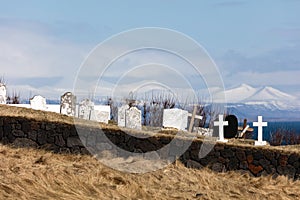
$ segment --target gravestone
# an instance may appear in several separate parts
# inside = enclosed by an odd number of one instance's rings
[[[126,117],[125,113],[127,109],[128,111],[129,107],[126,103],[126,105],[124,105],[118,108],[118,126],[121,127],[125,127],[125,120],[126,122],[125,117],[126,119],[125,115]]]
[[[149,119],[149,123],[151,127],[162,127],[163,123],[163,109],[164,111],[163,107],[160,106],[162,105],[156,104],[158,105],[153,104],[155,105],[150,106],[150,109],[149,114],[150,112]],[[146,117],[147,119],[147,116]]]
[[[94,108],[95,109],[91,111],[91,116],[90,120],[91,120],[104,123],[108,123],[108,122],[110,119],[110,111],[111,113],[110,106],[108,105],[95,105]]]
[[[263,122],[262,117],[263,116],[258,116],[258,120],[257,122],[253,122],[253,126],[258,127],[258,139],[259,140],[255,141],[255,146],[262,146],[267,144],[267,142],[265,141],[263,141],[263,127],[267,127],[268,125],[268,123],[267,122]]]
[[[6,87],[4,84],[0,83],[0,104],[4,104],[8,103],[6,102],[7,98],[7,94]]]
[[[224,138],[235,138],[233,137],[237,136],[238,132],[238,120],[236,116],[234,115],[229,115],[225,117],[225,121],[228,121],[228,126],[224,126]]]
[[[210,122],[211,123],[213,124],[210,124],[210,128],[211,126],[213,131],[212,132],[212,137],[219,137],[219,127],[218,126],[214,126],[214,121],[215,121],[219,120],[219,116],[216,116],[213,120],[213,117]]]
[[[125,126],[128,128],[140,130],[142,129],[141,122],[141,111],[135,107],[132,107],[126,110],[125,111]]]
[[[38,95],[34,96],[34,97],[30,99],[30,105],[32,109],[39,110],[44,110],[44,112],[47,108],[46,103],[46,99],[43,97],[39,95]]]
[[[86,99],[82,101],[81,101],[78,108],[78,117],[82,119],[89,120],[91,119],[91,114],[93,109],[94,111],[94,104],[91,100],[87,99]]]
[[[163,116],[163,127],[169,127],[176,128],[179,130],[187,130],[188,116],[188,111],[183,110],[181,109],[176,108],[172,109],[164,109]]]
[[[60,111],[61,114],[64,114],[70,116],[75,116],[76,112],[76,96],[75,96],[70,92],[66,92],[65,94],[61,96]]]
[[[219,115],[218,120],[219,121],[214,121],[214,126],[218,126],[219,128],[219,139],[216,141],[223,142],[228,142],[228,140],[224,139],[224,126],[228,126],[228,121],[223,121],[223,115]]]

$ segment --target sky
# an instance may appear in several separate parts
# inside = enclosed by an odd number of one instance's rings
[[[104,1],[48,0],[40,1],[36,0],[20,1],[14,0],[8,1],[0,0],[0,75],[4,77],[9,93],[14,90],[18,92],[23,91],[24,98],[40,93],[48,98],[53,98],[73,88],[74,81],[81,65],[95,47],[100,43],[114,35],[127,30],[145,27],[158,27],[170,29],[180,32],[192,38],[204,48],[217,65],[226,89],[235,87],[244,83],[256,87],[271,86],[295,96],[300,97],[300,20],[300,0],[272,0],[254,1],[232,0],[190,1],[164,0],[140,1],[136,0],[120,1]]]

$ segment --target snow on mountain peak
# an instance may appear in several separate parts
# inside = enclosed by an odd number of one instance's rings
[[[246,84],[243,84],[239,86],[239,87],[231,89],[225,91],[225,94],[227,102],[233,103],[240,102],[248,98],[254,94],[257,90],[254,88]]]
[[[241,103],[249,105],[258,105],[262,106],[262,105],[268,108],[283,110],[298,108],[299,108],[299,103],[297,102],[297,98],[291,95],[269,86],[257,88],[255,88],[246,84],[241,84],[240,86],[225,91],[225,92],[227,103]]]
[[[251,96],[244,100],[245,101],[256,101],[261,100],[265,101],[267,100],[272,101],[270,100],[283,101],[292,101],[296,99],[294,96],[287,94],[276,89],[268,86],[257,90],[258,91]]]
[[[251,86],[246,84],[242,84],[238,87],[243,88],[245,88],[247,90],[251,90],[255,89]]]

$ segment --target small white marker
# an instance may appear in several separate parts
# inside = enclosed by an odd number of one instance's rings
[[[249,125],[247,125],[244,129],[239,135],[239,137],[243,137],[244,133],[245,134],[249,127]]]
[[[224,126],[228,126],[228,121],[223,121],[223,115],[219,115],[219,121],[215,121],[214,124],[214,126],[219,126],[219,140],[216,141],[223,142],[228,142],[228,140],[224,139],[224,134],[223,130]]]
[[[268,126],[268,123],[267,122],[263,122],[262,120],[262,116],[258,116],[258,122],[253,122],[253,126],[258,127],[258,141],[255,141],[255,145],[258,146],[266,145],[266,141],[263,141],[263,127],[264,127]]]

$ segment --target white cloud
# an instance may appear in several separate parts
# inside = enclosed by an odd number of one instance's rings
[[[300,59],[299,55],[300,51],[300,43],[295,42],[293,45],[289,45],[283,46],[279,48],[271,50],[267,52],[252,56],[248,56],[235,51],[228,51],[228,53],[222,57],[217,59],[217,63],[223,75],[223,79],[225,84],[227,88],[234,87],[243,83],[246,83],[255,86],[272,86],[276,88],[279,88],[283,91],[290,94],[296,94],[296,96],[300,96],[297,93],[299,89],[300,85],[299,79],[300,73],[299,69],[300,63]]]
[[[300,70],[291,70],[289,71],[278,71],[264,72],[264,73],[257,71],[249,71],[234,73],[231,74],[231,76],[226,77],[226,83],[229,84],[235,84],[238,82],[242,83],[245,82],[252,85],[257,86],[275,85],[280,86],[286,86],[299,85]]]
[[[0,24],[0,68],[1,72],[9,83],[9,79],[15,80],[20,78],[24,80],[26,79],[34,81],[35,78],[41,78],[62,77],[59,83],[56,84],[57,87],[68,87],[73,84],[73,80],[78,67],[79,67],[84,57],[87,53],[87,47],[74,44],[64,40],[62,40],[52,36],[48,31],[47,26],[38,23],[34,24],[31,22],[21,21],[26,24],[15,23],[11,24],[5,23],[1,19]],[[34,85],[34,83],[28,83],[28,85]]]

